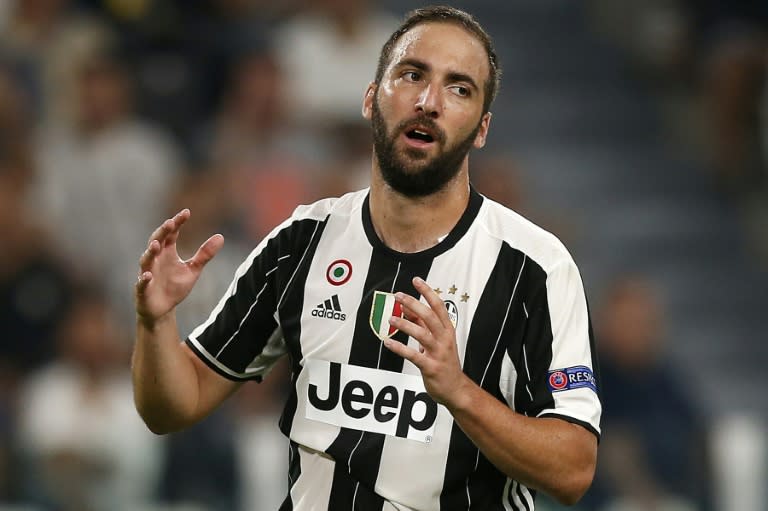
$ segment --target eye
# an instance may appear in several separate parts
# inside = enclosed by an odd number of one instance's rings
[[[452,87],[452,90],[458,95],[462,97],[467,97],[471,95],[471,91],[469,87],[458,85]]]
[[[421,78],[421,74],[417,71],[410,70],[403,73],[403,78],[408,81],[412,82],[416,82],[417,81]]]

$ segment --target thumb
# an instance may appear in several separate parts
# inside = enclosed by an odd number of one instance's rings
[[[194,255],[189,261],[189,264],[194,267],[201,270],[219,251],[224,246],[224,237],[220,234],[215,234],[203,243],[198,249]]]

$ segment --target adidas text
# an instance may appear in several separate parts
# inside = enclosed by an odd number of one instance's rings
[[[337,320],[346,321],[346,314],[328,309],[313,309],[311,313],[312,316],[323,318],[327,318]]]

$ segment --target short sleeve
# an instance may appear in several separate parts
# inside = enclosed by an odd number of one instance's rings
[[[275,318],[276,314],[279,287],[278,270],[282,260],[291,259],[280,254],[287,249],[281,241],[286,233],[280,233],[266,239],[254,250],[238,268],[227,290],[205,322],[193,330],[186,342],[195,353],[211,368],[226,378],[238,381],[255,379],[259,381],[286,351],[280,328]]]
[[[599,437],[601,409],[598,384],[599,373],[588,306],[581,278],[577,267],[570,257],[555,265],[546,272],[545,282],[539,285],[533,297],[524,342],[522,363],[526,369],[528,394],[531,398],[525,411],[529,416],[546,417],[557,417],[583,426]]]

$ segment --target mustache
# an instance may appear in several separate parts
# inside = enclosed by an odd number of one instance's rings
[[[408,129],[416,125],[426,128],[431,132],[435,141],[441,143],[445,142],[445,133],[432,118],[424,114],[423,115],[419,115],[401,122],[396,126],[394,132],[397,134],[404,132]]]

